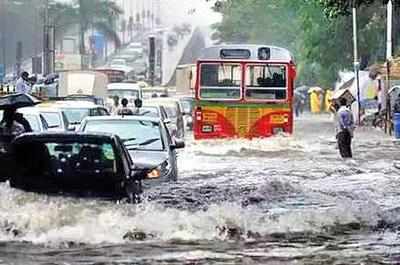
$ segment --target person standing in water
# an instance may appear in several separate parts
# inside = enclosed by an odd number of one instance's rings
[[[339,108],[336,114],[337,115],[336,124],[336,136],[340,154],[342,158],[352,158],[352,153],[351,144],[353,136],[354,128],[354,120],[352,111],[347,107],[347,100],[342,97],[339,101]]]

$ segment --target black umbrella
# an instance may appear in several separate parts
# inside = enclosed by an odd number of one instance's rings
[[[25,107],[33,106],[37,104],[41,103],[41,101],[34,97],[28,94],[23,94],[20,93],[16,94],[12,94],[0,97],[0,110],[15,108],[15,109]]]

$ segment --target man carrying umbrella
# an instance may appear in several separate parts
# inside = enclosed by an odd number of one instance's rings
[[[16,109],[24,107],[33,106],[41,102],[29,94],[13,94],[0,97],[0,110],[4,110],[3,118],[0,122],[0,136],[4,137],[13,138],[25,132],[29,131],[29,126],[24,124],[26,120],[22,117],[16,113]]]
[[[31,88],[29,84],[28,83],[29,79],[29,75],[26,71],[22,72],[20,78],[17,80],[16,85],[16,92],[19,93],[29,93],[31,92]]]

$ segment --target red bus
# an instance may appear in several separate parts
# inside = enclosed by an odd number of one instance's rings
[[[296,75],[294,60],[290,52],[283,48],[261,45],[225,45],[206,48],[197,62],[197,67],[195,91],[194,134],[195,139],[268,137],[280,132],[293,133],[293,111],[292,107],[294,83]]]

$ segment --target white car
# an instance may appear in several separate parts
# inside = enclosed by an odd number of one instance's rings
[[[49,130],[50,129],[44,117],[40,113],[38,109],[34,107],[29,107],[25,108],[19,108],[17,112],[22,114],[23,116],[28,122],[33,132],[44,132]]]

